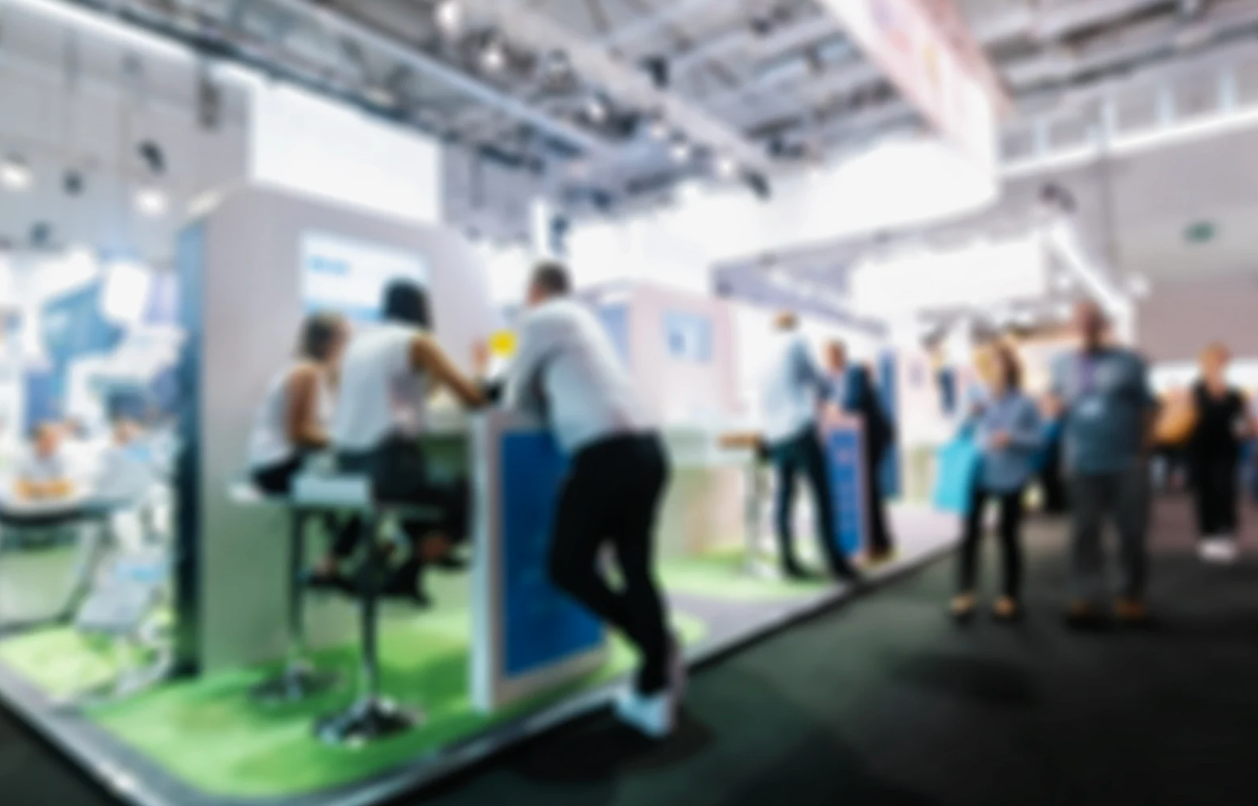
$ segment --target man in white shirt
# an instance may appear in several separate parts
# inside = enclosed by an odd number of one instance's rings
[[[807,573],[798,560],[794,549],[793,510],[796,482],[802,472],[813,493],[818,541],[831,573],[840,578],[855,581],[857,574],[837,543],[835,515],[824,450],[818,430],[818,416],[822,402],[833,395],[833,383],[818,365],[805,339],[798,329],[798,317],[785,311],[775,320],[774,353],[764,380],[762,410],[765,420],[764,439],[777,476],[776,521],[781,563],[784,573],[790,578],[807,578]]]
[[[621,719],[650,737],[663,738],[673,731],[683,683],[677,645],[668,634],[664,600],[655,582],[654,535],[656,516],[669,474],[668,460],[658,432],[602,326],[588,309],[570,298],[570,282],[565,268],[545,263],[534,271],[528,293],[529,310],[521,323],[519,352],[506,373],[506,406],[540,414],[550,426],[562,450],[571,457],[569,472],[559,495],[549,564],[553,583],[623,634],[637,647],[643,662],[634,685],[622,697],[617,707]],[[622,591],[612,589],[598,567],[601,550],[608,542],[614,548],[624,582]]]

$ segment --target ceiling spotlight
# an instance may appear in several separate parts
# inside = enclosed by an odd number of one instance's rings
[[[731,157],[720,157],[716,163],[716,169],[718,176],[724,179],[732,179],[738,174],[738,165]]]
[[[505,67],[507,56],[505,49],[501,42],[496,40],[490,42],[486,47],[481,56],[481,63],[482,67],[486,72],[495,73],[500,71]]]
[[[149,170],[154,175],[162,175],[165,171],[166,166],[164,152],[162,148],[158,144],[151,140],[144,140],[137,147],[137,151]]]
[[[11,190],[19,191],[29,188],[33,182],[33,173],[25,161],[17,157],[7,157],[0,165],[0,184]]]
[[[63,189],[66,194],[73,197],[81,195],[84,188],[84,180],[82,174],[76,170],[68,170],[63,177]]]
[[[448,35],[456,34],[461,29],[463,21],[463,10],[458,0],[441,0],[434,9],[434,20],[441,31]]]
[[[679,140],[671,146],[670,152],[672,159],[677,162],[682,163],[688,161],[692,156],[694,152],[693,146],[688,142],[684,140]]]
[[[603,123],[607,118],[608,113],[607,106],[601,98],[595,97],[589,101],[587,108],[587,114],[590,120],[597,124]]]
[[[136,209],[144,215],[150,217],[159,217],[165,214],[169,205],[168,197],[161,189],[154,187],[143,187],[136,192],[134,200]]]

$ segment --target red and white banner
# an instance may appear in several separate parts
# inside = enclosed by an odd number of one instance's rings
[[[994,170],[997,160],[997,108],[1001,100],[989,75],[975,69],[975,52],[966,52],[954,45],[955,39],[937,23],[938,15],[922,0],[823,0],[868,58],[882,70],[907,100],[919,109],[929,122],[979,165]]]

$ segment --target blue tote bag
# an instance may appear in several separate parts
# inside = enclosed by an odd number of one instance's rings
[[[982,450],[967,429],[938,451],[937,458],[937,472],[932,504],[937,510],[963,516],[968,514],[975,485],[982,467]]]

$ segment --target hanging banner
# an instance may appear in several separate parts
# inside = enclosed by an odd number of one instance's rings
[[[987,84],[969,68],[969,60],[953,46],[952,41],[935,23],[935,15],[919,0],[822,0],[844,26],[854,42],[938,131],[981,167],[994,171],[997,161],[997,102]]]

